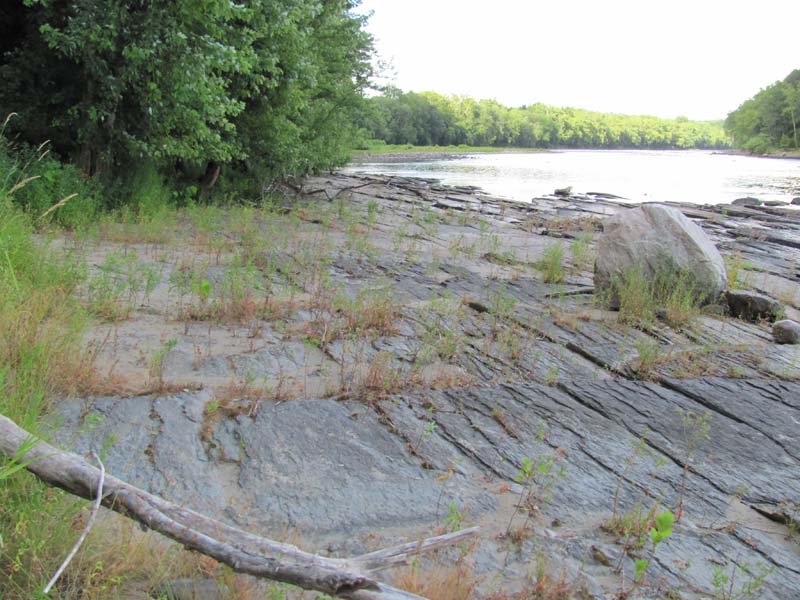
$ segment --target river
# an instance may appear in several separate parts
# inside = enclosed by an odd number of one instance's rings
[[[633,201],[672,201],[705,204],[729,203],[736,198],[750,196],[765,200],[789,202],[795,197],[800,197],[800,160],[716,154],[709,151],[575,150],[549,152],[473,154],[444,159],[420,160],[409,154],[407,161],[381,161],[379,157],[372,162],[353,163],[344,169],[347,173],[374,173],[433,178],[449,185],[475,185],[493,195],[521,201],[552,193],[555,189],[571,186],[574,193],[601,192],[614,194]]]

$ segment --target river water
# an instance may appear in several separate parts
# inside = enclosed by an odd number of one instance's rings
[[[523,201],[539,196],[553,193],[555,189],[571,186],[574,193],[603,192],[617,195],[636,202],[655,201],[672,201],[705,204],[729,203],[736,198],[750,196],[765,200],[789,202],[795,197],[800,197],[800,160],[715,154],[709,151],[574,150],[552,152],[475,154],[449,159],[419,160],[410,155],[407,162],[394,161],[354,163],[344,169],[350,173],[374,173],[433,178],[449,185],[475,185],[493,195]]]

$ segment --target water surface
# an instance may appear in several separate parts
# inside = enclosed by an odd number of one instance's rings
[[[709,151],[577,150],[551,152],[476,154],[451,159],[415,160],[411,154],[408,162],[372,162],[353,164],[344,169],[349,173],[374,173],[435,178],[448,185],[476,185],[493,195],[522,201],[552,193],[555,189],[570,186],[575,193],[602,192],[618,195],[634,201],[673,201],[706,204],[729,203],[738,197],[751,196],[766,200],[791,201],[793,197],[800,197],[800,160],[714,154]]]

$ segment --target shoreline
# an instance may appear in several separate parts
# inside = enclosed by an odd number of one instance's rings
[[[742,150],[731,149],[729,150],[716,150],[711,153],[717,155],[742,156],[760,158],[766,158],[787,159],[796,160],[800,159],[800,150],[775,152],[773,153],[759,154]]]

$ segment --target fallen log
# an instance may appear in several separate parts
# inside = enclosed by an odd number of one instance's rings
[[[240,573],[291,584],[330,595],[355,600],[417,600],[421,597],[387,585],[373,578],[375,572],[407,562],[412,555],[453,544],[475,535],[479,529],[475,527],[346,559],[324,557],[303,551],[294,546],[254,535],[177,505],[106,474],[102,484],[102,504],[107,507],[191,549],[213,558]],[[101,476],[100,471],[78,455],[60,450],[37,438],[31,448],[32,435],[0,414],[0,455],[15,457],[21,449],[29,448],[24,456],[25,468],[46,483],[88,500],[95,499]]]

